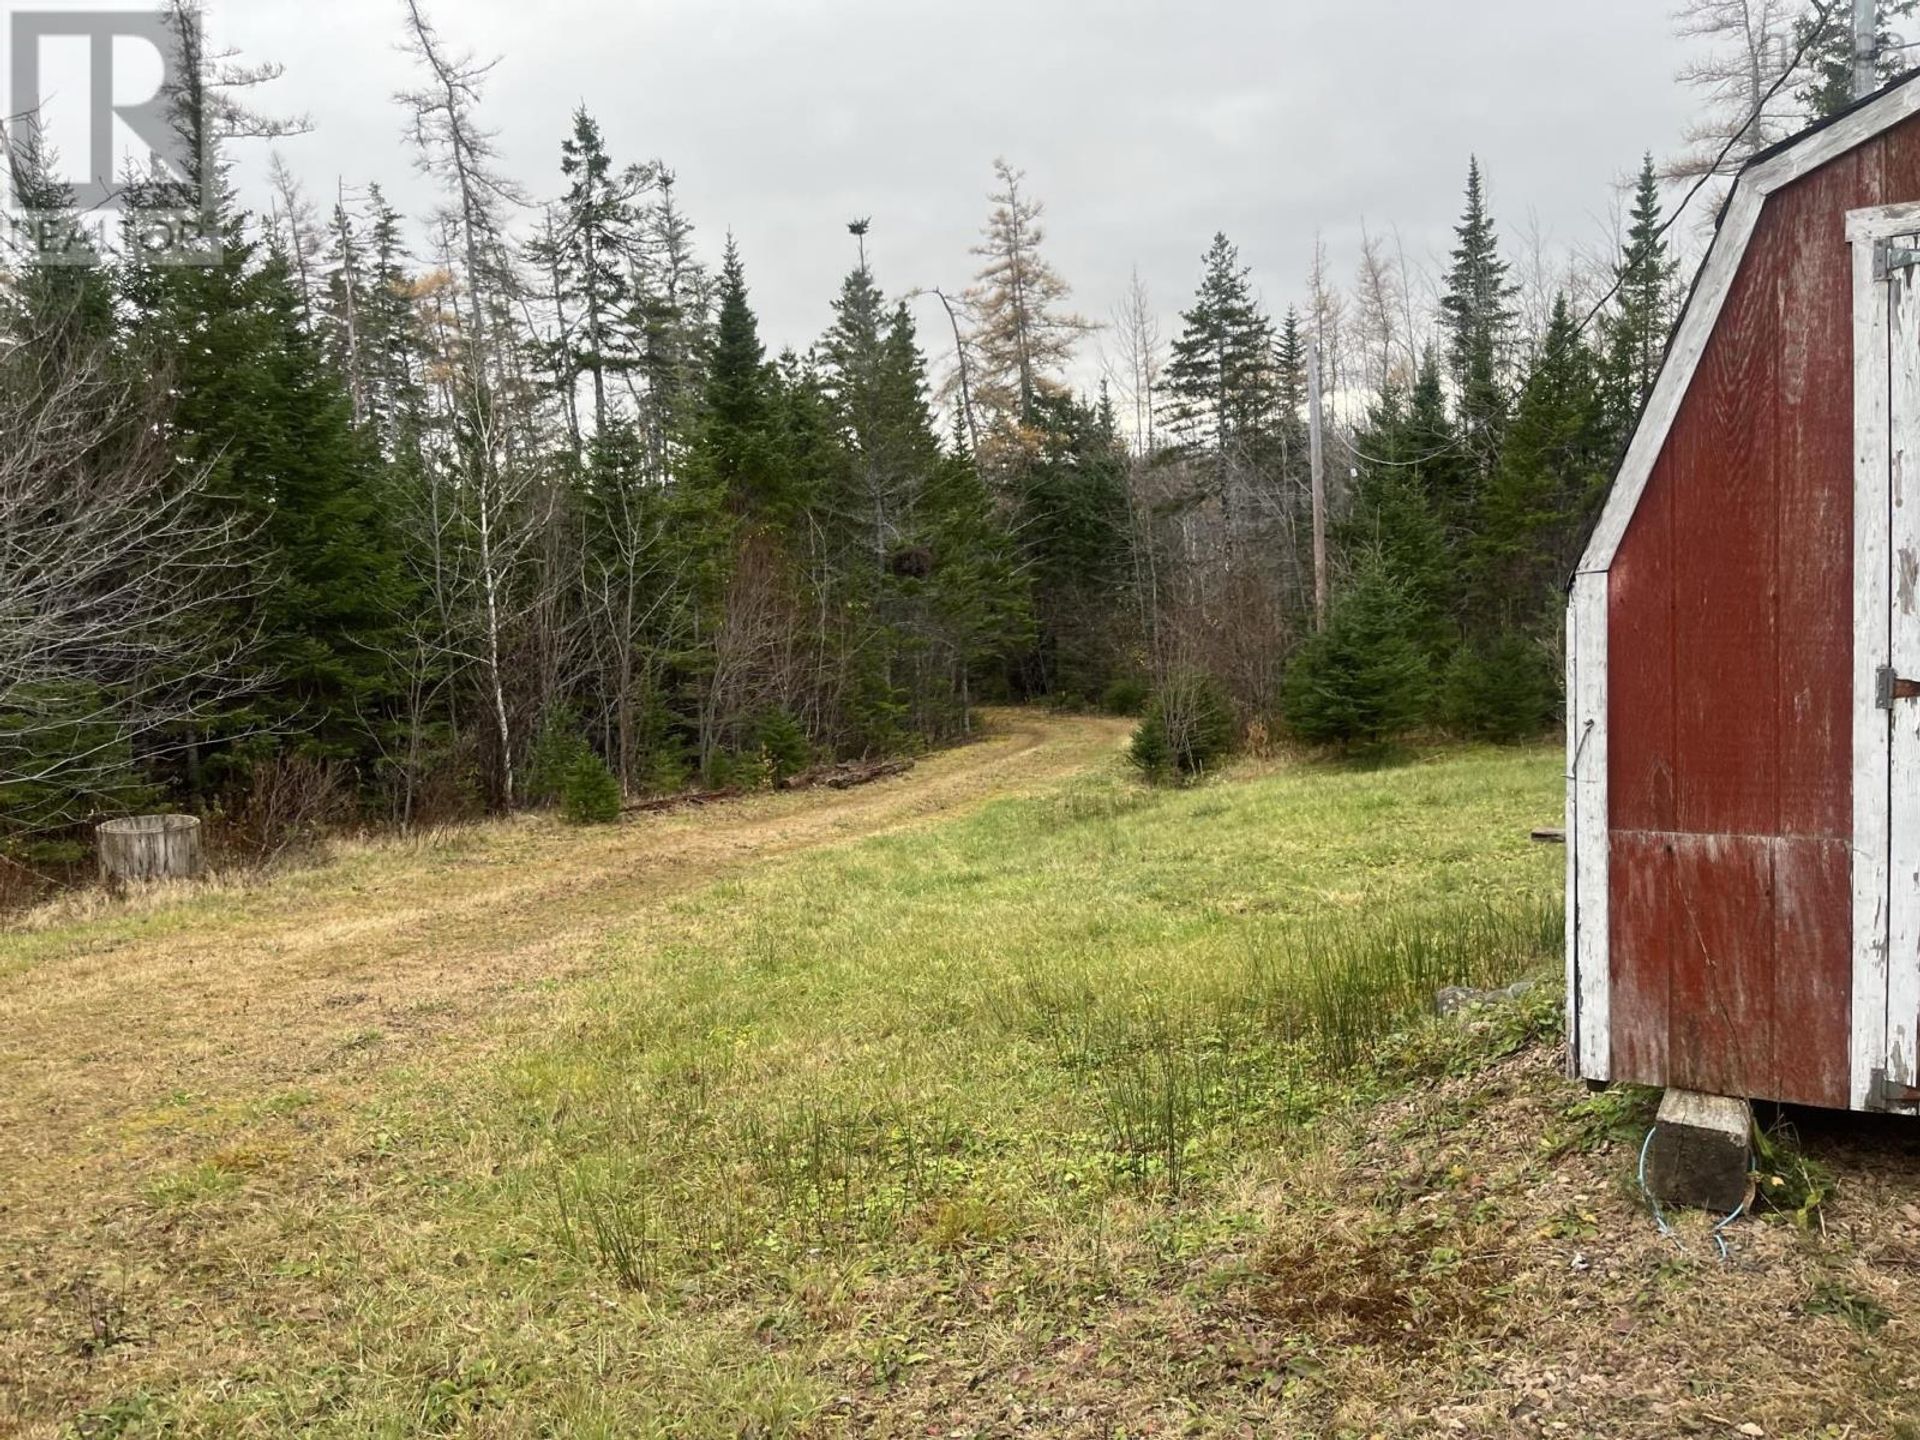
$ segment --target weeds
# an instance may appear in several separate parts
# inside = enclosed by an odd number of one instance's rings
[[[1256,1131],[1285,1132],[1377,1061],[1381,1042],[1423,1011],[1442,984],[1505,982],[1541,964],[1552,907],[1527,901],[1502,909],[1474,903],[1422,924],[1410,914],[1328,919],[1251,948],[1209,988],[1182,993],[1098,986],[1067,974],[1035,975],[1002,993],[995,1008],[1013,1044],[1034,1044],[1061,1078],[1061,1133],[1048,1137],[992,1114],[967,1118],[947,1102],[898,1096],[815,1097],[784,1107],[714,1093],[715,1064],[689,1057],[661,1061],[654,1079],[627,1085],[598,1123],[609,1135],[554,1163],[559,1234],[569,1251],[592,1259],[629,1290],[647,1290],[678,1274],[765,1254],[793,1255],[893,1242],[915,1215],[934,1215],[929,1232],[939,1249],[1008,1233],[1005,1213],[967,1191],[980,1174],[1000,1171],[1007,1156],[1039,1149],[1090,1161],[1097,1184],[1177,1199],[1213,1179],[1235,1146]],[[1549,999],[1490,1012],[1483,1024],[1515,1044],[1533,1034],[1555,1005]],[[757,929],[749,932],[741,963],[765,975],[755,955],[771,942]],[[648,1158],[609,1165],[611,1136],[622,1136],[619,1152]]]
[[[1833,1175],[1827,1167],[1807,1156],[1799,1146],[1797,1133],[1783,1120],[1768,1130],[1755,1124],[1752,1143],[1757,1207],[1788,1217],[1799,1229],[1812,1229],[1819,1221],[1822,1209],[1833,1189]]]
[[[1819,1281],[1804,1308],[1806,1314],[1831,1316],[1843,1320],[1864,1335],[1877,1335],[1893,1317],[1892,1312],[1872,1296],[1856,1290],[1835,1279]]]

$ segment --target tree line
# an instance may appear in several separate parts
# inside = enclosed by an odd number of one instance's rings
[[[1501,739],[1540,733],[1558,707],[1559,593],[1674,320],[1677,270],[1649,157],[1619,254],[1556,283],[1516,281],[1475,163],[1438,303],[1422,306],[1411,269],[1370,238],[1350,294],[1316,254],[1308,304],[1272,314],[1229,238],[1215,236],[1170,340],[1138,281],[1106,327],[1090,324],[1048,256],[1044,208],[1012,165],[998,163],[970,289],[937,297],[950,324],[931,342],[870,256],[871,223],[849,224],[849,265],[826,333],[806,349],[770,354],[758,331],[747,255],[700,237],[664,161],[616,156],[584,107],[558,139],[559,194],[536,202],[501,167],[482,115],[488,68],[457,49],[413,0],[400,6],[418,83],[401,101],[406,136],[441,202],[423,232],[372,186],[315,204],[279,164],[268,214],[246,213],[228,182],[227,148],[249,132],[245,72],[207,53],[192,5],[178,0],[176,125],[203,170],[134,201],[203,203],[213,220],[197,264],[127,246],[76,265],[17,258],[0,278],[0,660],[0,846],[16,867],[77,859],[92,820],[164,804],[214,815],[262,848],[352,814],[405,826],[569,798],[587,812],[688,785],[753,787],[830,758],[890,754],[964,738],[982,700],[1042,701],[1147,713],[1149,769],[1200,769],[1250,730],[1364,744],[1424,726]],[[1317,350],[1327,384],[1335,599],[1323,625],[1315,611],[1308,425],[1309,358]],[[28,125],[9,152],[16,192],[46,214],[72,205]],[[1097,349],[1107,379],[1078,384]]]

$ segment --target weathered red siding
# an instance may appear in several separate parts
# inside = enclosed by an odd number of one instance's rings
[[[1845,1108],[1849,1098],[1853,471],[1852,278],[1844,215],[1851,209],[1920,198],[1920,119],[1914,119],[1781,190],[1769,198],[1718,322],[1614,563],[1609,583],[1612,1043],[1615,1079]]]

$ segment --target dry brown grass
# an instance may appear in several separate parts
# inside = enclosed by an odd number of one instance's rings
[[[1657,1440],[1691,1437],[1910,1440],[1920,1434],[1920,1140],[1905,1121],[1802,1116],[1804,1142],[1841,1177],[1823,1225],[1804,1231],[1777,1217],[1739,1224],[1726,1263],[1716,1257],[1706,1217],[1679,1217],[1680,1245],[1661,1238],[1631,1182],[1634,1145],[1624,1103],[1589,1104],[1560,1074],[1558,1053],[1540,1046],[1485,1069],[1332,1119],[1310,1141],[1283,1148],[1219,1219],[1230,1235],[1166,1272],[1159,1294],[1097,1310],[1076,1333],[1023,1335],[1011,1325],[967,1364],[931,1363],[861,1419],[860,1434],[923,1435],[963,1414],[966,1435],[1336,1436],[1362,1440],[1458,1435]]]
[[[1724,1266],[1694,1220],[1683,1253],[1657,1235],[1630,1183],[1638,1111],[1565,1083],[1549,1046],[1508,1053],[1546,1012],[1424,1029],[1294,1117],[1253,1118],[1219,1145],[1195,1189],[1068,1183],[1061,1168],[1111,1164],[1012,1008],[1076,977],[1119,1003],[1220,973],[1277,902],[1341,914],[1421,885],[1497,882],[1538,859],[1524,840],[1531,785],[1495,808],[1500,844],[1462,830],[1460,786],[1435,771],[1367,778],[1250,773],[1245,784],[1160,799],[1117,779],[1122,723],[1005,715],[992,738],[869,791],[766,798],[585,833],[534,820],[409,842],[341,845],[326,867],[186,892],[68,902],[0,943],[0,1435],[118,1434],[1062,1436],[1528,1436],[1630,1440],[1751,1434],[1837,1440],[1920,1438],[1920,1132],[1899,1123],[1806,1125],[1806,1144],[1840,1179],[1822,1227],[1743,1223]],[[599,1175],[642,1135],[670,1142],[731,1107],[840,1122],[847,1166],[870,1160],[876,1188],[903,1133],[962,1178],[899,1197],[899,1223],[879,1240],[763,1248],[636,1285],[555,1242],[551,1174]],[[901,941],[890,972],[833,968],[854,935],[845,908]],[[995,977],[985,962],[1029,938],[1045,964]],[[997,825],[981,803],[1011,794],[1048,797]],[[1478,846],[1468,871],[1434,870],[1427,852]],[[911,846],[852,848],[852,841],[922,826]],[[753,1181],[743,1161],[716,1166],[714,1184]],[[1051,837],[997,869],[992,854]],[[811,891],[844,884],[840,911]]]
[[[193,1234],[194,1201],[254,1189],[332,1199],[352,1190],[370,1138],[361,1127],[395,1070],[456,1071],[539,1021],[555,983],[587,973],[602,937],[692,889],[782,857],[932,822],[995,798],[1037,791],[1110,759],[1127,738],[1123,723],[1010,712],[992,717],[981,743],[933,756],[908,777],[846,792],[785,794],[581,831],[538,817],[405,840],[342,843],[327,864],[274,877],[226,876],[206,885],[69,896],[23,919],[0,944],[0,1434],[56,1434],[58,1423],[119,1390],[268,1362],[274,1343],[254,1333],[256,1289],[274,1290],[287,1236],[224,1234],[214,1254]],[[124,1313],[131,1293],[165,1297],[168,1315]],[[246,1148],[209,1150],[209,1138],[244,1128]],[[292,1296],[293,1314],[316,1313],[316,1298]]]

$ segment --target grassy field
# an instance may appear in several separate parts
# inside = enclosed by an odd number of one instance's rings
[[[275,883],[61,908],[0,943],[0,1118],[14,1163],[0,1179],[0,1433],[61,1434],[569,1435],[1724,1434],[1888,1434],[1920,1390],[1901,1307],[1900,1247],[1771,1224],[1742,1241],[1746,1277],[1659,1240],[1626,1186],[1640,1099],[1586,1096],[1556,1076],[1554,987],[1463,1024],[1414,1023],[1438,986],[1552,974],[1562,858],[1526,838],[1557,812],[1559,763],[1549,752],[1444,752],[1373,770],[1258,764],[1194,792],[1150,793],[1124,773],[1115,723],[1006,715],[986,743],[932,759],[911,777],[840,797],[782,796],[584,834],[533,821],[409,846],[367,846]],[[1882,1242],[1902,1233],[1899,1167],[1860,1162],[1851,1189]],[[1750,1368],[1781,1309],[1795,1327],[1794,1356]],[[1673,1346],[1700,1349],[1676,1377]]]

